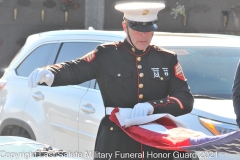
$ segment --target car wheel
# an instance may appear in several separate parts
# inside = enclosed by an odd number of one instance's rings
[[[19,126],[15,125],[7,125],[9,126],[5,126],[1,134],[1,135],[6,136],[15,136],[24,137],[30,139],[31,139],[31,137],[29,133],[23,128]]]

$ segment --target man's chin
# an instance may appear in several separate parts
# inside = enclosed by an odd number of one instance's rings
[[[144,50],[149,46],[147,45],[139,45],[135,47],[139,50]]]
[[[142,47],[140,48],[136,48],[139,50],[144,50],[148,47]]]

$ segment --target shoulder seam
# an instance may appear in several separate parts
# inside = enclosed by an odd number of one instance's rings
[[[172,51],[165,49],[155,45],[151,45],[153,49],[159,52],[163,51],[164,52],[171,54],[176,55],[176,53]]]
[[[100,44],[103,46],[114,46],[118,48],[122,43],[121,41],[117,42],[112,42]]]

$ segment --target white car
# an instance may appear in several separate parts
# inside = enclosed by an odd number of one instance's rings
[[[81,57],[93,49],[99,44],[114,41],[118,41],[123,40],[125,36],[124,32],[116,31],[74,30],[62,30],[60,31],[53,31],[36,34],[29,36],[25,44],[9,65],[0,81],[0,134],[25,137],[68,151],[82,153],[84,159],[93,159],[93,152],[95,140],[99,124],[101,119],[105,113],[101,95],[96,81],[92,80],[78,85],[55,87],[42,86],[40,85],[32,89],[28,87],[28,76],[34,69],[48,65],[74,59]],[[166,33],[156,32],[152,42],[154,44],[176,52],[195,99],[194,108],[192,113],[177,117],[188,124],[189,128],[210,135],[216,135],[238,130],[235,119],[231,97],[231,91],[234,75],[240,55],[239,37],[235,36],[204,34],[186,34]],[[200,154],[199,159],[204,159],[233,160],[240,159],[240,155],[219,154],[213,157],[208,157]]]
[[[54,148],[51,146],[34,141],[26,138],[15,136],[0,136],[0,147],[1,159],[6,160],[14,160],[12,159],[19,160],[69,160],[84,160],[79,157],[75,155],[73,155],[70,157],[66,151],[61,150]]]

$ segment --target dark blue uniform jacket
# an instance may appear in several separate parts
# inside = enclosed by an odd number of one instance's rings
[[[152,45],[148,46],[145,51],[137,50],[138,49],[132,50],[132,47],[126,40],[123,42],[99,45],[96,49],[85,56],[79,59],[47,67],[54,75],[54,81],[52,86],[73,85],[81,83],[92,79],[96,79],[99,85],[105,107],[120,107],[133,108],[135,104],[143,102],[149,102],[154,108],[154,113],[168,113],[177,116],[191,112],[193,105],[193,98],[183,73],[181,66],[178,62],[176,54],[159,47]],[[115,151],[133,153],[146,151],[162,152],[166,152],[142,145],[128,137],[119,127],[110,121],[106,115],[100,124],[95,147],[95,152],[111,153],[115,153]],[[115,159],[120,159],[120,157],[116,157]]]

